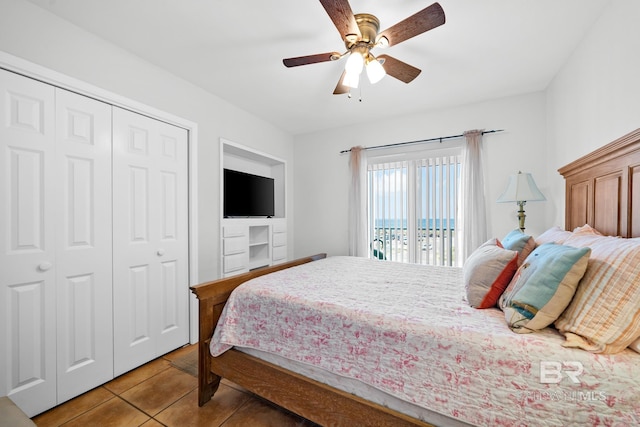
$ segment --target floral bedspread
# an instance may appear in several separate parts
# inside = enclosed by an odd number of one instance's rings
[[[229,300],[212,339],[211,352],[215,357],[233,346],[249,347],[315,366],[340,375],[359,380],[403,400],[461,421],[479,425],[531,426],[590,425],[640,425],[640,355],[628,349],[616,355],[595,355],[579,349],[562,348],[563,338],[552,328],[528,335],[515,334],[507,328],[502,311],[495,309],[476,310],[466,304],[461,268],[412,265],[350,257],[330,257],[325,259],[257,278],[237,288]]]

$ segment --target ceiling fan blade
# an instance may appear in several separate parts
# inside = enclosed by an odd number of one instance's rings
[[[320,2],[338,30],[342,39],[343,39],[348,35],[355,35],[359,40],[361,34],[350,6],[348,0],[320,0]]]
[[[379,34],[378,38],[384,36],[388,41],[389,46],[395,45],[444,24],[445,22],[445,15],[443,10],[439,3],[435,3],[387,29]]]
[[[406,83],[409,83],[417,77],[421,72],[421,70],[403,62],[385,54],[381,55],[378,55],[377,58],[379,60],[383,59],[384,61],[382,65],[385,70],[387,74],[397,79]]]
[[[338,83],[335,88],[333,94],[336,95],[347,93],[349,92],[350,88],[342,83],[346,74],[346,71],[343,71]]]
[[[325,53],[305,56],[282,59],[285,67],[292,67],[310,64],[331,61],[333,56],[339,56],[340,54],[336,52]]]

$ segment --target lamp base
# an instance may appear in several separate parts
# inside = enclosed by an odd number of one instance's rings
[[[526,203],[526,201],[518,201],[517,203],[519,207],[518,213],[519,225],[520,230],[524,233],[525,227],[525,222],[526,214],[525,216],[524,206]]]

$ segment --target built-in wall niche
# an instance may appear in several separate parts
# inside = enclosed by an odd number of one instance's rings
[[[220,217],[224,219],[224,169],[229,169],[241,172],[257,175],[274,179],[274,218],[286,218],[286,197],[285,193],[286,173],[286,165],[285,161],[242,145],[221,138],[221,166],[220,170],[221,188],[221,213]]]
[[[221,161],[220,174],[221,184],[220,215],[221,237],[220,256],[222,277],[226,277],[247,272],[254,269],[281,263],[287,261],[287,232],[285,183],[286,179],[286,166],[285,161],[242,145],[227,140],[221,139]],[[224,169],[228,169],[274,179],[274,217],[224,217],[224,204],[225,196]]]

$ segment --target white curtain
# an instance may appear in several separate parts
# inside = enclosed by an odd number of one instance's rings
[[[349,255],[365,257],[368,256],[367,235],[367,161],[364,147],[359,146],[351,148],[350,152],[349,167],[350,171],[349,206],[349,221],[348,225],[349,235]]]
[[[482,136],[482,130],[472,130],[464,132],[466,142],[463,147],[462,160],[462,189],[461,224],[459,236],[462,249],[462,257],[457,259],[463,263],[473,251],[487,240],[487,221],[484,184]]]

